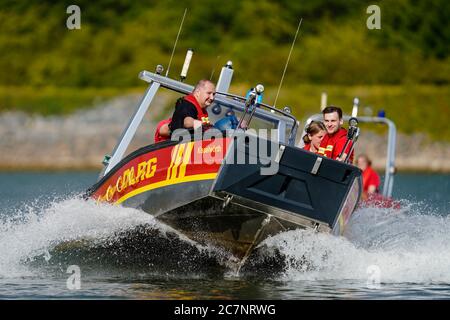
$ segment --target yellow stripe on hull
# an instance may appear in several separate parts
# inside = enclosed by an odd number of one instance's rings
[[[209,173],[207,174],[200,174],[171,179],[158,182],[144,186],[128,193],[117,200],[114,204],[119,204],[134,196],[147,191],[170,185],[178,184],[188,182],[198,181],[205,180],[211,180],[217,178],[217,173]]]

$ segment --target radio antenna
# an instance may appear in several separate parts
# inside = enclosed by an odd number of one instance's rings
[[[187,12],[187,8],[186,7],[180,24],[180,25],[176,39],[174,45],[167,69],[166,74],[165,76],[168,77],[169,72],[171,63],[173,58],[177,43],[181,32],[185,17]]]
[[[282,75],[278,89],[273,106],[274,107],[276,107],[276,105],[278,98],[282,85],[287,68],[292,52],[297,38],[302,21],[302,18],[301,18],[298,25],[293,41],[291,46],[287,60]]]
[[[218,55],[214,64],[213,67],[210,77],[210,79],[208,80],[212,81],[213,76],[215,72],[218,61],[219,61],[220,55]]]

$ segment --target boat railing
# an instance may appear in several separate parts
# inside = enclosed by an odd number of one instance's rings
[[[294,145],[298,127],[297,120],[293,115],[285,111],[280,110],[264,103],[259,103],[258,105],[267,109],[258,108],[256,111],[256,116],[261,119],[268,121],[277,123],[278,135],[278,140],[281,142],[286,142],[286,131],[290,129],[289,135],[287,141],[287,145]],[[192,92],[194,88],[194,86],[183,83],[157,74],[147,71],[142,71],[139,76],[139,78],[149,83],[155,82],[160,84],[160,86],[183,94],[188,94]],[[244,112],[244,103],[247,98],[226,92],[217,91],[216,94],[215,101],[219,103],[231,106],[236,110],[240,112]],[[287,123],[293,123],[288,127]],[[278,113],[279,115],[273,114]]]
[[[260,108],[259,115],[257,110],[258,117],[267,120],[273,120],[273,115],[271,115],[272,112],[281,114],[282,117],[288,118],[292,121],[292,125],[287,142],[288,145],[294,145],[297,131],[298,127],[297,119],[290,113],[283,110],[278,109],[274,107],[264,103],[258,103],[258,107],[263,107],[270,110],[269,112]],[[279,136],[279,141],[285,141],[286,123],[290,121],[279,121],[279,117],[277,117]],[[246,98],[238,95],[232,94],[225,92],[215,92],[217,94],[236,99],[242,102],[245,102]],[[240,111],[244,111],[244,105],[237,105],[236,108]]]
[[[149,85],[136,110],[122,134],[110,156],[106,155],[103,161],[104,167],[100,175],[99,179],[105,175],[116,165],[120,162],[123,157],[157,92],[161,87],[183,94],[188,94],[193,91],[194,86],[169,78],[158,73],[154,73],[147,71],[142,71],[139,75],[140,79],[149,83]],[[259,107],[256,111],[256,117],[269,121],[275,124],[278,132],[278,142],[286,143],[286,131],[290,128],[290,132],[287,143],[294,146],[298,125],[296,118],[287,112],[279,110],[266,104],[261,103],[260,105],[270,110],[269,111]],[[244,112],[244,103],[242,102],[245,98],[225,92],[229,88],[233,72],[231,64],[228,64],[223,68],[217,84],[217,88],[218,92],[215,98],[216,102],[230,106],[239,111]],[[158,65],[157,70],[160,69]]]

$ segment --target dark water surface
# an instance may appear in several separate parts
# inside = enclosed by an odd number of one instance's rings
[[[384,209],[360,209],[354,214],[344,238],[304,231],[289,231],[268,239],[260,253],[238,277],[226,268],[227,257],[213,248],[200,246],[180,236],[145,213],[117,206],[101,205],[79,199],[78,195],[96,181],[97,172],[62,172],[58,173],[0,173],[0,298],[23,299],[63,298],[91,299],[334,299],[450,299],[450,175],[412,174],[397,174],[394,188],[394,197],[404,201],[400,212]],[[275,257],[280,253],[285,257],[283,268],[269,268],[260,262]],[[72,274],[74,265],[80,269],[79,290]],[[308,260],[308,269],[299,261]]]

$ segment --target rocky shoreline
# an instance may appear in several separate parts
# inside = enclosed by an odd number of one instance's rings
[[[56,117],[31,116],[23,113],[11,112],[0,114],[0,170],[97,170],[101,169],[102,156],[111,152],[140,99],[141,95],[131,95],[117,98],[88,110],[83,110],[68,116]],[[450,143],[430,141],[424,134],[419,134],[411,135],[398,134],[396,160],[396,168],[400,171],[450,172]],[[156,122],[154,119],[160,119],[164,117],[163,106],[169,104],[171,96],[158,95],[156,102],[147,114],[131,146],[130,150],[153,142],[153,134]],[[367,153],[373,160],[374,167],[379,170],[383,170],[386,156],[386,138],[370,131],[363,131],[357,146],[357,153]]]

